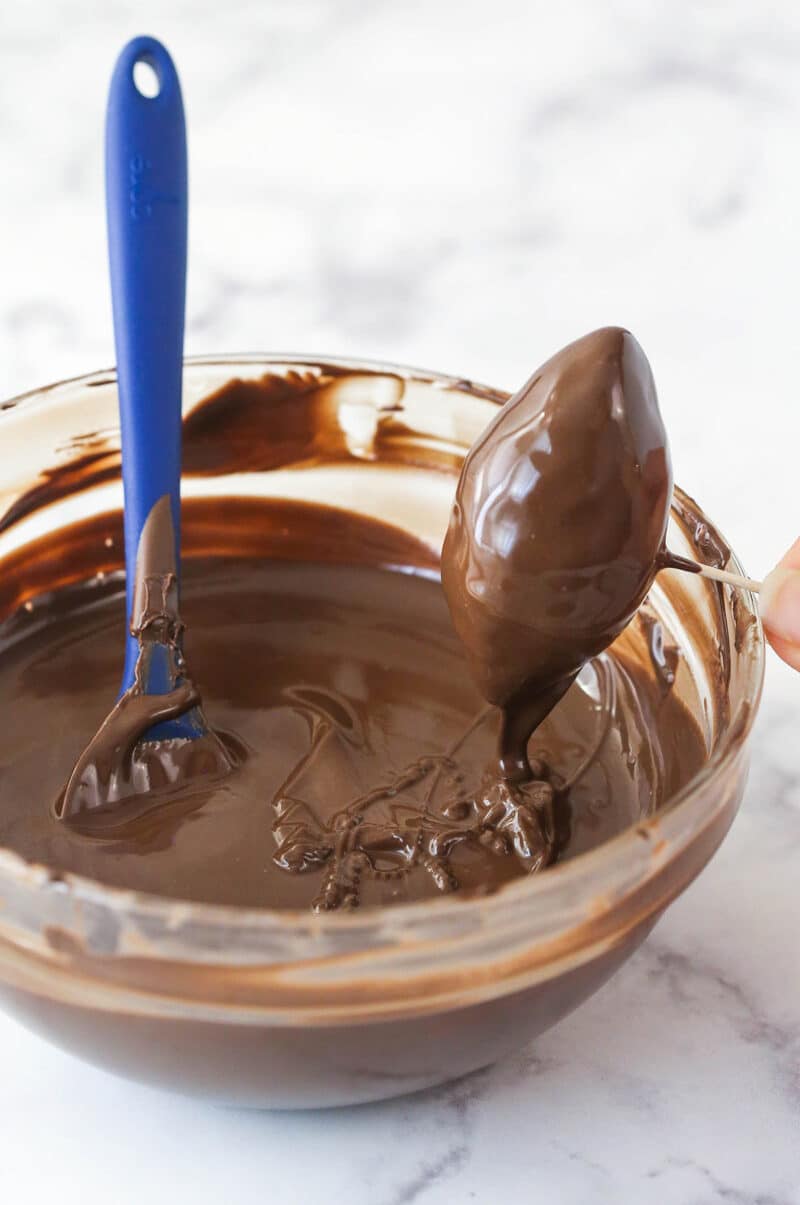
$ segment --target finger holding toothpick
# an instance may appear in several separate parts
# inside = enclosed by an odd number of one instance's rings
[[[775,568],[764,579],[760,595],[760,612],[768,640],[777,654],[794,669],[800,670],[800,539],[798,539]]]

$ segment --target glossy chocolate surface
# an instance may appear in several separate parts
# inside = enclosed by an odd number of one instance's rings
[[[0,651],[0,704],[10,718],[0,733],[0,841],[28,858],[110,883],[190,899],[275,908],[342,908],[434,897],[459,887],[464,893],[483,892],[599,843],[663,804],[694,772],[706,756],[700,732],[680,701],[654,677],[641,627],[587,671],[531,742],[534,781],[517,788],[498,777],[495,757],[501,713],[484,702],[467,669],[429,549],[400,530],[345,511],[299,503],[231,499],[186,504],[184,526],[186,648],[210,723],[238,763],[228,776],[177,780],[122,804],[77,814],[66,824],[55,815],[60,791],[80,750],[101,722],[118,677],[123,583],[112,571],[99,582],[92,574],[94,553],[118,542],[119,516],[103,516],[60,533],[53,565],[86,583],[44,592],[5,620]],[[214,552],[224,530],[227,556]]]
[[[542,365],[496,416],[465,459],[442,557],[442,577],[456,631],[465,645],[474,677],[484,697],[504,710],[500,760],[507,777],[524,780],[531,774],[526,755],[527,738],[568,689],[583,664],[611,643],[640,606],[656,574],[666,531],[672,485],[668,448],[649,363],[632,334],[619,328],[603,328],[570,344]]]

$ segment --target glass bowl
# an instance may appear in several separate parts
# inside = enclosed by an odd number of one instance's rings
[[[760,696],[765,648],[754,600],[689,574],[662,573],[651,593],[651,604],[684,655],[676,686],[706,736],[708,760],[699,773],[664,807],[597,848],[482,898],[446,898],[347,915],[321,915],[206,905],[121,890],[23,860],[10,849],[0,849],[0,1003],[25,1024],[66,1049],[119,1074],[223,1102],[262,1107],[315,1107],[370,1101],[414,1091],[477,1069],[524,1045],[586,999],[629,957],[670,902],[693,880],[719,846],[738,808],[746,777],[748,740]],[[332,381],[325,421],[335,420],[341,436],[335,457],[314,455],[314,429],[301,431],[299,452],[261,465],[240,454],[231,464],[187,464],[183,497],[285,496],[347,507],[406,528],[438,554],[463,456],[507,394],[455,378],[389,365],[288,356],[193,358],[185,366],[184,413],[233,377],[260,378],[267,372],[290,383],[323,375]],[[0,566],[23,557],[32,595],[43,570],[36,557],[36,540],[81,517],[121,511],[115,374],[105,371],[32,392],[1,407]],[[714,526],[689,497],[676,489],[668,542],[675,553],[718,559],[742,571]],[[26,599],[2,594],[0,621],[9,621]],[[61,481],[56,500],[41,506],[37,485]],[[102,572],[121,572],[119,542],[108,553]]]

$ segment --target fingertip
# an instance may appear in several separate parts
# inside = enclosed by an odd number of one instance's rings
[[[770,645],[777,656],[794,670],[800,671],[800,646],[786,641],[770,633],[769,629],[765,628],[765,634]]]
[[[769,573],[762,584],[759,601],[759,608],[764,626],[773,647],[777,641],[783,645],[797,646],[800,656],[800,570],[786,567],[781,565]]]

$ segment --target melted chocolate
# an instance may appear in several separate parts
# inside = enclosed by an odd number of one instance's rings
[[[475,679],[484,697],[504,710],[499,756],[502,774],[511,781],[525,781],[532,775],[526,749],[531,734],[569,689],[583,665],[611,643],[632,618],[654,579],[665,537],[672,486],[670,460],[650,365],[634,337],[620,328],[604,328],[575,341],[546,362],[504,406],[466,456],[442,556],[442,579],[455,629],[464,644]]]
[[[452,628],[431,550],[399,530],[342,510],[291,502],[217,498],[184,503],[184,603],[189,657],[211,721],[240,762],[227,778],[195,778],[176,791],[155,791],[121,808],[83,814],[79,824],[58,822],[52,805],[77,755],[101,722],[118,677],[123,599],[121,567],[110,550],[120,547],[120,516],[104,515],[46,538],[4,563],[4,598],[26,602],[7,611],[0,635],[0,703],[8,720],[0,731],[0,841],[30,859],[110,883],[188,899],[273,908],[335,908],[429,898],[459,886],[464,893],[491,891],[552,861],[588,850],[659,807],[692,776],[706,757],[702,735],[680,701],[654,683],[641,634],[631,629],[590,668],[538,730],[528,755],[534,778],[522,786],[502,781],[494,769],[500,714],[486,705],[470,676]],[[51,565],[52,587],[27,598],[26,567]],[[97,578],[97,561],[109,567],[103,580]]]

